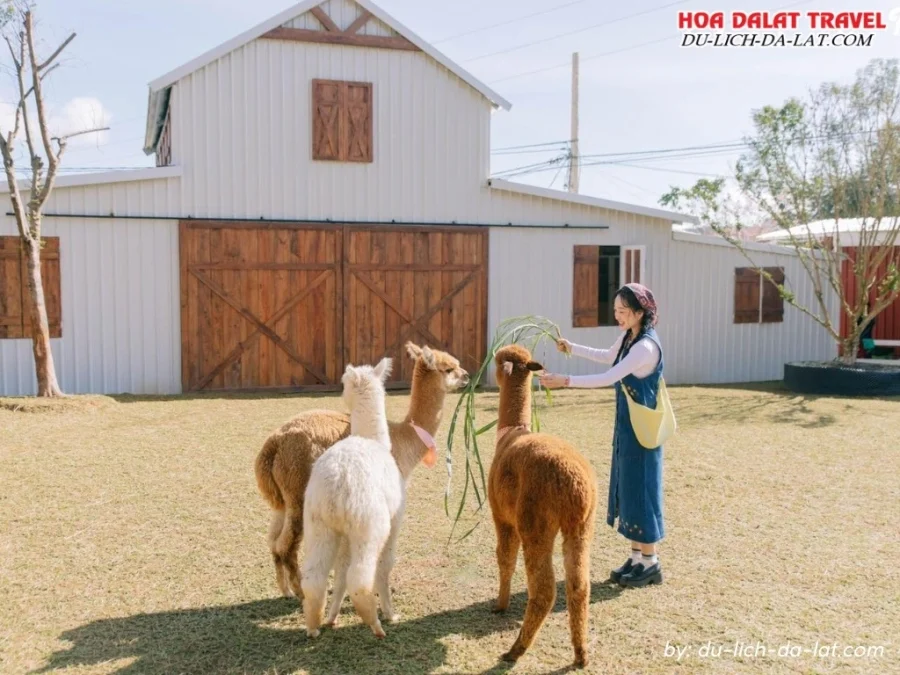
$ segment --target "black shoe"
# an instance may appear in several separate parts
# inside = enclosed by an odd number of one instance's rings
[[[660,563],[656,563],[648,568],[641,563],[634,565],[630,572],[621,576],[618,582],[621,586],[630,587],[641,587],[653,584],[661,584],[663,580]]]
[[[634,566],[632,558],[629,557],[625,563],[621,566],[611,571],[610,576],[611,580],[618,582],[624,575],[629,573],[633,568]]]

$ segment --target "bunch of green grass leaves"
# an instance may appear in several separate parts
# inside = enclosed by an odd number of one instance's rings
[[[451,419],[448,434],[448,444],[446,459],[448,477],[444,500],[445,512],[450,517],[449,502],[453,468],[452,457],[455,441],[456,426],[461,423],[463,427],[465,470],[465,482],[459,505],[456,509],[450,536],[451,540],[464,511],[470,488],[477,501],[476,516],[481,511],[487,498],[486,473],[479,446],[479,438],[498,424],[499,418],[479,427],[476,417],[476,392],[493,362],[496,354],[502,347],[513,344],[521,344],[534,354],[541,345],[548,341],[554,345],[561,336],[560,327],[545,317],[528,315],[508,319],[499,325],[483,362],[462,393]],[[539,405],[532,405],[532,430],[538,433],[541,429]],[[464,540],[481,524],[479,519],[458,541]],[[552,403],[552,396],[549,390],[543,389],[548,405]],[[534,378],[538,390],[542,390],[538,379]]]

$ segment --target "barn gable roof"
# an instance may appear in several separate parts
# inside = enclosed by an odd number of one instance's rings
[[[323,0],[305,0],[212,49],[185,64],[150,82],[146,133],[144,150],[146,154],[152,154],[156,149],[167,108],[170,89],[179,80],[260,37],[272,30],[278,28],[323,4]],[[495,108],[510,109],[511,103],[380,8],[369,0],[350,0],[368,12],[375,18],[417,47],[483,95]]]

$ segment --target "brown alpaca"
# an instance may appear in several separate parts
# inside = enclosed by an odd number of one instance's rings
[[[517,661],[531,645],[555,602],[556,590],[552,553],[557,532],[562,531],[567,605],[576,665],[584,667],[588,661],[586,649],[590,582],[590,555],[597,498],[595,472],[587,460],[567,442],[550,435],[530,432],[532,372],[543,370],[541,365],[532,361],[528,349],[513,344],[498,351],[495,358],[500,391],[498,437],[495,454],[489,473],[488,494],[497,536],[497,556],[500,583],[495,612],[506,611],[510,600],[511,582],[521,542],[527,576],[528,598],[523,625],[513,647],[501,657],[507,661]]]
[[[303,501],[313,464],[329,447],[350,435],[350,416],[346,413],[324,410],[313,410],[302,413],[286,423],[266,440],[255,461],[255,472],[259,490],[273,510],[268,539],[276,570],[276,579],[282,594],[303,597],[298,561],[298,551],[303,535]],[[403,422],[389,422],[392,452],[402,476],[406,478],[429,451],[410,423],[414,423],[433,436],[439,428],[446,394],[466,384],[469,375],[460,366],[458,360],[447,353],[406,343],[407,355],[417,362],[413,373],[410,408]]]

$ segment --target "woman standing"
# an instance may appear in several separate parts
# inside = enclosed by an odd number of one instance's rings
[[[607,372],[595,375],[579,376],[548,374],[541,377],[541,384],[549,389],[564,387],[595,388],[614,385],[616,393],[615,423],[608,500],[607,524],[612,528],[619,518],[617,531],[631,543],[631,555],[622,566],[612,571],[611,578],[624,586],[637,587],[662,583],[662,573],[656,545],[664,536],[663,507],[663,466],[662,447],[649,450],[639,444],[632,426],[623,387],[637,403],[654,408],[663,371],[663,357],[658,337],[654,329],[657,319],[657,308],[652,292],[641,284],[627,284],[616,293],[614,304],[615,319],[623,332],[610,349],[595,349],[575,344],[563,339],[557,340],[558,349],[599,363],[614,364]]]

